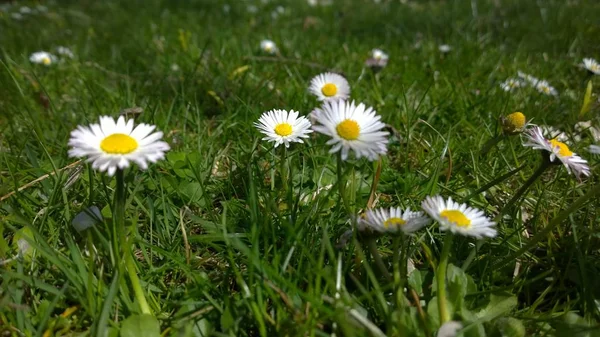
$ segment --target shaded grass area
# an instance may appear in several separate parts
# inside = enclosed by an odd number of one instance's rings
[[[130,170],[126,176],[128,186],[127,217],[135,243],[138,269],[150,303],[165,335],[263,336],[272,335],[361,336],[369,334],[433,336],[439,326],[432,275],[441,249],[440,232],[432,227],[413,238],[408,253],[417,270],[402,285],[407,286],[406,301],[397,297],[398,284],[384,280],[363,244],[354,238],[340,248],[338,238],[352,226],[336,191],[336,165],[322,137],[312,137],[306,146],[291,147],[292,198],[284,194],[277,172],[279,156],[261,140],[252,124],[262,112],[274,108],[295,109],[306,115],[318,104],[305,90],[311,77],[329,69],[348,77],[353,98],[375,108],[394,133],[383,166],[377,197],[379,206],[398,205],[415,209],[426,195],[438,193],[460,200],[509,171],[524,165],[523,169],[468,201],[494,217],[541,162],[538,153],[521,147],[519,137],[512,137],[482,158],[477,152],[496,133],[499,116],[522,110],[535,124],[549,124],[573,134],[588,77],[577,65],[584,56],[599,57],[600,5],[594,1],[439,1],[401,2],[342,1],[328,7],[311,7],[302,1],[280,2],[154,1],[50,3],[48,12],[16,21],[5,11],[0,18],[2,62],[0,74],[1,196],[49,172],[53,175],[1,202],[0,257],[6,259],[17,253],[19,237],[27,236],[31,245],[24,257],[1,267],[0,326],[9,334],[42,335],[47,331],[106,333],[117,329],[122,320],[138,311],[126,280],[113,272],[105,248],[114,181],[82,165],[58,171],[75,161],[66,155],[70,130],[131,107],[144,108],[136,121],[156,124],[172,147],[166,159],[145,172]],[[460,237],[453,246],[449,290],[455,318],[465,323],[465,335],[510,335],[505,329],[526,329],[526,335],[594,334],[598,317],[598,221],[595,198],[587,199],[530,250],[514,259],[513,255],[581,196],[598,188],[595,175],[580,183],[558,167],[548,171],[511,213],[500,221],[498,238],[484,242],[465,271],[460,269],[476,242]],[[519,70],[547,79],[561,93],[557,99],[528,88],[506,94],[498,85]],[[357,160],[348,171],[355,196],[350,205],[355,212],[365,209],[375,165]],[[28,63],[30,52],[53,49],[59,45],[69,46],[77,56],[48,68]],[[103,212],[105,222],[81,235],[71,227],[73,216],[93,204]],[[371,48],[380,47],[392,55],[388,67],[376,75],[363,66]],[[390,267],[397,266],[398,241],[385,237],[378,241],[379,252]],[[263,37],[275,40],[281,51],[275,58],[261,54],[258,45]],[[589,137],[573,145],[574,151],[589,159],[592,171],[597,173],[597,159],[585,152]],[[447,55],[437,51],[440,43],[453,46]],[[597,105],[586,116],[596,123]]]

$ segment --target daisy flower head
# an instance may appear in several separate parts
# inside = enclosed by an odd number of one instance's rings
[[[527,125],[526,117],[523,113],[519,112],[515,112],[503,117],[502,115],[501,120],[502,128],[504,133],[510,135],[517,134],[523,132]]]
[[[312,128],[318,132],[332,137],[326,144],[333,145],[329,152],[332,153],[341,152],[341,156],[342,160],[347,160],[349,151],[353,150],[357,159],[364,157],[372,161],[387,153],[388,132],[383,130],[385,124],[381,121],[381,117],[377,115],[375,110],[361,103],[357,105],[354,101],[350,102],[342,100],[326,101],[320,108],[316,108],[311,115],[317,124]]]
[[[583,61],[583,67],[591,73],[595,74],[596,75],[600,75],[600,64],[595,60],[591,58],[584,58]]]
[[[276,45],[273,41],[267,39],[260,41],[260,47],[263,52],[270,54],[276,54],[278,50],[278,49]]]
[[[70,58],[74,58],[75,56],[73,52],[69,48],[62,46],[58,46],[57,49],[57,53],[62,56],[65,56]]]
[[[438,49],[441,53],[449,53],[452,49],[451,45],[443,44],[439,46]]]
[[[30,59],[29,57],[30,62],[37,64],[42,64],[46,66],[49,66],[57,60],[56,56],[44,51],[41,51],[31,54]]]
[[[514,90],[525,86],[525,84],[522,79],[516,78],[509,78],[500,84],[500,86],[503,90],[507,92],[511,92]]]
[[[448,230],[455,234],[459,234],[465,236],[472,236],[478,239],[485,237],[495,237],[497,233],[494,222],[488,219],[482,211],[453,201],[451,197],[445,200],[440,196],[428,196],[422,203],[423,210],[433,219],[438,222],[442,231]]]
[[[109,176],[113,176],[117,169],[126,169],[133,161],[142,169],[146,169],[149,162],[156,162],[164,157],[164,153],[170,149],[169,145],[161,140],[163,133],[159,131],[154,133],[156,126],[141,123],[135,127],[133,119],[127,120],[121,115],[116,122],[111,116],[101,116],[99,124],[92,124],[88,126],[80,126],[71,132],[71,137],[68,144],[71,148],[69,152],[69,157],[87,157],[87,161],[92,163],[92,167],[102,172],[107,171]]]
[[[541,128],[537,126],[534,126],[525,133],[527,140],[523,145],[527,147],[531,147],[538,150],[545,150],[549,155],[550,162],[561,164],[563,164],[569,173],[573,172],[575,176],[580,177],[581,175],[590,176],[590,171],[586,160],[580,157],[569,149],[568,145],[560,141],[556,138],[550,139],[546,139]]]
[[[368,229],[374,232],[381,233],[396,233],[400,231],[406,234],[412,234],[430,223],[432,221],[422,212],[414,212],[409,209],[403,210],[399,207],[393,207],[389,208],[368,209],[363,216],[359,221],[363,222],[363,225],[358,228],[361,229]]]
[[[311,80],[309,87],[309,91],[316,96],[318,100],[322,101],[342,99],[347,99],[350,94],[350,87],[347,80],[342,76],[336,73],[326,72],[328,73],[319,74]]]
[[[309,138],[308,134],[314,131],[310,129],[311,124],[307,118],[303,116],[299,117],[299,112],[292,110],[290,112],[283,110],[272,110],[262,114],[259,119],[259,121],[254,123],[255,127],[266,136],[262,139],[271,142],[275,142],[275,148],[282,144],[284,144],[287,149],[291,142],[303,143],[302,138]]]
[[[366,65],[373,68],[383,68],[387,65],[389,57],[389,55],[379,49],[372,49],[370,58],[366,60]]]
[[[558,92],[555,88],[550,85],[548,81],[544,80],[539,80],[535,85],[535,87],[537,91],[546,95],[553,96],[557,96]]]
[[[517,72],[518,77],[525,81],[529,84],[534,86],[541,80],[529,74],[519,71]]]

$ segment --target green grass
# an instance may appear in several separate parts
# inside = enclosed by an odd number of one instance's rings
[[[141,312],[128,279],[111,260],[109,236],[115,180],[67,157],[69,133],[78,125],[94,124],[101,115],[117,116],[124,108],[143,107],[136,121],[156,124],[172,148],[165,159],[144,171],[129,169],[125,175],[127,185],[126,226],[133,241],[138,274],[163,336],[435,336],[439,326],[434,273],[445,237],[435,225],[418,232],[402,250],[397,239],[384,235],[376,245],[389,271],[401,269],[399,254],[403,250],[417,267],[406,280],[386,282],[361,238],[355,235],[343,246],[338,243],[352,223],[338,193],[335,156],[328,154],[325,136],[314,136],[304,145],[293,145],[288,152],[292,174],[287,195],[279,177],[279,156],[252,125],[263,112],[274,108],[299,110],[305,116],[319,104],[306,90],[311,77],[330,69],[348,77],[354,99],[373,107],[396,133],[391,139],[377,190],[377,206],[402,206],[417,210],[426,195],[442,194],[484,210],[489,217],[506,212],[498,224],[498,237],[483,241],[470,263],[466,263],[477,241],[457,236],[451,251],[448,290],[453,317],[464,324],[461,336],[594,336],[600,334],[600,247],[598,203],[598,159],[586,151],[590,137],[572,144],[573,150],[589,161],[593,175],[579,182],[558,165],[546,171],[511,211],[503,207],[541,163],[540,152],[523,147],[519,136],[510,137],[481,157],[480,148],[498,132],[498,117],[520,110],[536,124],[549,124],[572,135],[577,120],[591,120],[598,127],[596,102],[582,119],[579,115],[589,75],[576,66],[585,57],[600,58],[600,3],[592,0],[397,1],[338,0],[330,7],[310,7],[303,1],[145,1],[119,2],[95,1],[49,4],[47,13],[25,15],[21,21],[10,16],[29,1],[12,5],[0,13],[0,197],[28,186],[0,201],[0,336],[114,336],[134,330],[129,323],[151,328],[155,321],[123,321]],[[365,209],[376,166],[364,160],[351,160],[348,167],[350,207],[355,214]],[[508,95],[498,85],[519,70],[547,79],[561,93],[555,99],[525,87]],[[59,45],[70,47],[77,57],[46,67],[29,63],[29,54],[39,50],[54,51]],[[101,209],[105,221],[80,234],[70,225],[75,215],[94,204]],[[389,65],[376,75],[363,65],[371,49],[378,47],[391,54]],[[281,55],[265,58],[258,46],[263,38],[275,40]],[[451,53],[443,55],[437,50],[440,43],[453,46]],[[335,186],[310,199],[319,187]],[[19,256],[18,242],[31,245]],[[247,6],[257,6],[258,13],[250,13]],[[279,4],[285,11],[273,18]],[[491,181],[493,186],[472,195]]]

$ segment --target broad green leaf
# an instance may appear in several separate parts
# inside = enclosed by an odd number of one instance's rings
[[[120,333],[121,337],[160,337],[160,328],[159,323],[156,318],[152,316],[147,314],[137,315],[131,316],[122,322],[121,329]]]
[[[513,295],[490,295],[490,301],[486,307],[477,313],[477,317],[482,321],[487,321],[492,320],[500,316],[508,313],[512,310],[517,306],[517,297]]]

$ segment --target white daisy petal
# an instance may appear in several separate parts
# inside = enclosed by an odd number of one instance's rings
[[[266,39],[264,40],[262,40],[260,44],[260,49],[264,52],[270,54],[276,54],[278,50],[277,46],[276,45],[273,41]]]
[[[446,201],[439,195],[437,196],[428,196],[422,203],[423,210],[434,220],[438,222],[442,231],[448,230],[455,234],[459,234],[465,236],[471,236],[480,239],[484,237],[495,237],[497,233],[495,227],[495,223],[487,218],[482,211],[472,208],[465,204],[456,203],[450,198]]]
[[[600,64],[595,60],[591,58],[584,58],[583,61],[583,67],[590,72],[596,75],[600,75]]]
[[[292,142],[302,143],[302,138],[309,138],[308,134],[312,132],[310,123],[306,117],[302,116],[298,117],[299,113],[293,110],[289,111],[283,110],[272,110],[262,114],[259,119],[254,125],[265,137],[261,139],[276,143],[275,144],[275,148],[282,144],[284,144],[287,149]]]
[[[151,134],[155,127],[145,124],[141,124],[134,128],[133,120],[127,120],[122,116],[116,121],[108,116],[102,116],[99,124],[93,124],[89,127],[80,126],[75,130],[71,132],[69,156],[74,157],[88,157],[87,161],[92,163],[92,167],[102,172],[106,171],[109,176],[113,176],[117,169],[124,169],[130,166],[131,161],[136,162],[141,169],[147,169],[147,161],[154,162],[164,158],[164,152],[170,149],[169,145],[165,142],[160,140],[163,135],[162,131]]]

